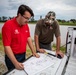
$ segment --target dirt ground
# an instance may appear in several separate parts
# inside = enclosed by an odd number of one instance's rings
[[[8,71],[4,61],[4,52],[2,51],[0,51],[0,75],[2,75],[6,72]]]

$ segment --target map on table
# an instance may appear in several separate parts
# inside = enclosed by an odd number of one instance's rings
[[[40,58],[33,57],[33,56],[29,58],[29,59],[24,62],[23,61],[24,66],[24,70],[19,70],[15,69],[5,75],[21,75],[19,74],[24,75],[40,75],[44,73],[46,73],[46,75],[55,75],[57,71],[62,60],[63,59],[59,59],[56,57],[54,57],[50,55],[41,53],[37,53],[40,55]]]
[[[55,60],[55,58],[53,58],[53,57],[47,54],[42,54],[42,53],[39,53],[40,56],[40,58],[33,57],[28,60],[28,61],[24,62],[24,67],[25,67],[24,70],[28,73],[28,75],[34,75],[43,70],[46,69],[49,67],[53,66],[56,63],[57,60]],[[53,59],[54,59],[54,60]],[[28,62],[29,61],[29,62]]]

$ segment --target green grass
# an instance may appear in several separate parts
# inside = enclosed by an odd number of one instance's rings
[[[2,42],[2,36],[0,32],[0,52],[3,56],[4,54],[4,48]]]
[[[60,26],[61,25],[65,25],[72,26],[76,26],[76,22],[72,23],[74,22],[59,22],[58,20]],[[32,21],[34,22],[29,22],[29,24],[36,24],[38,22],[36,21]]]
[[[70,26],[76,26],[76,21],[75,23],[71,22],[67,23],[69,22],[63,22],[65,23],[59,22],[59,25]]]
[[[26,52],[26,58],[30,57],[32,54],[31,50],[29,49],[27,49]]]
[[[64,53],[65,53],[66,47],[62,46],[61,45],[60,50]],[[56,50],[56,45],[54,43],[52,47],[53,48]]]
[[[2,34],[0,32],[0,40],[2,40]]]

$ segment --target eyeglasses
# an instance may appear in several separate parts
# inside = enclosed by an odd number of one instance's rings
[[[25,17],[22,15],[22,17],[28,20],[31,18]]]

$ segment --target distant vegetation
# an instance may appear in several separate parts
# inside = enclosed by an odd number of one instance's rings
[[[76,19],[71,19],[67,21],[65,20],[57,19],[60,25],[71,25],[76,26]],[[10,19],[14,18],[12,17],[7,17],[4,16],[0,17],[0,23],[3,23]],[[33,18],[35,17],[32,17],[29,22],[30,23],[35,23],[36,25],[37,22],[38,21]],[[41,15],[40,18],[41,19],[42,19]]]

